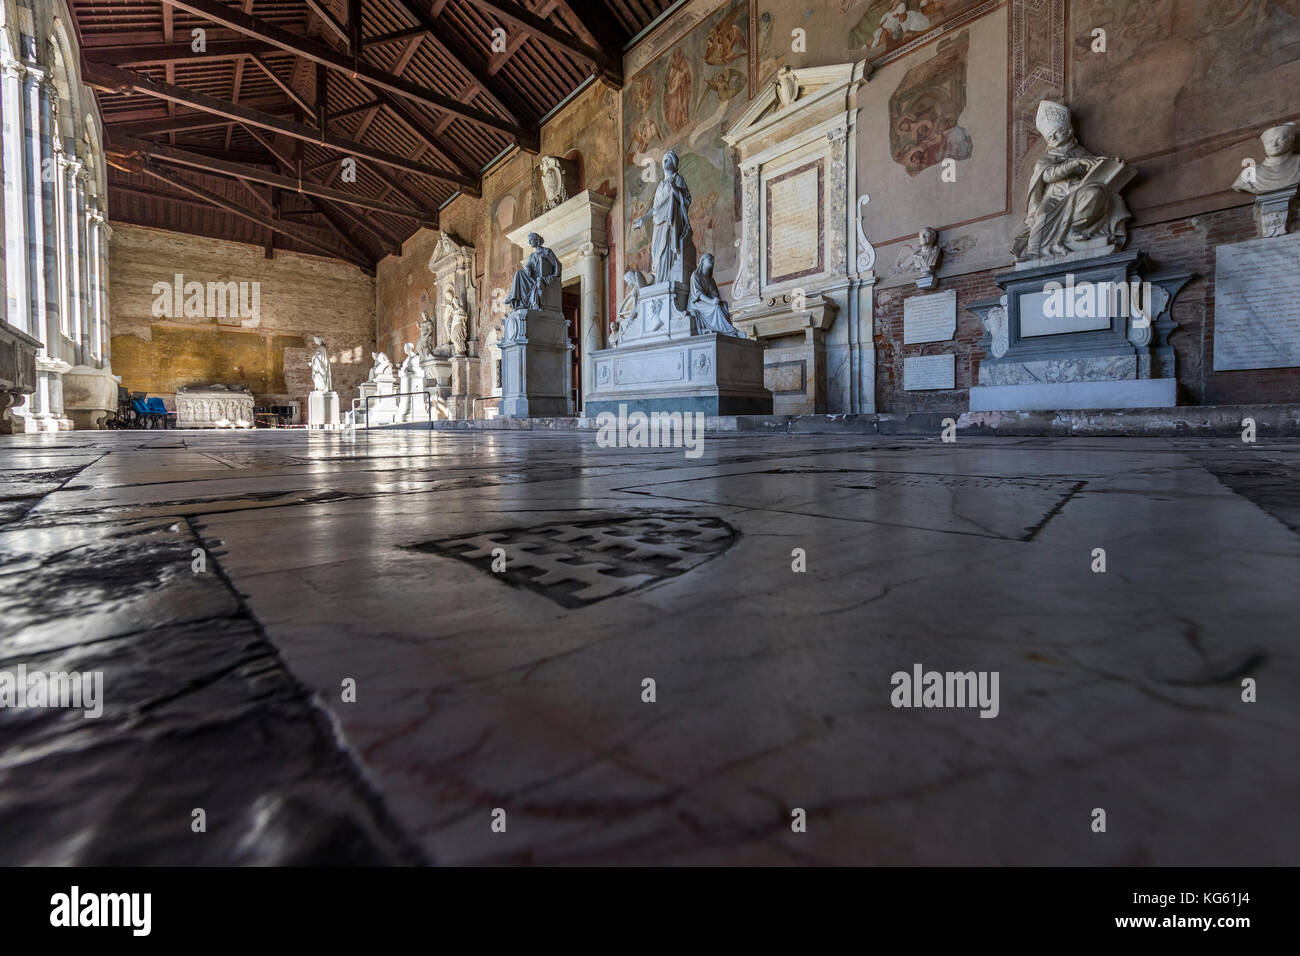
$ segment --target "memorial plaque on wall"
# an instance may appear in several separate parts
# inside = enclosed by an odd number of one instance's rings
[[[904,301],[904,344],[910,344],[952,340],[956,330],[957,292],[953,290],[929,295],[919,295],[910,297]]]
[[[955,355],[950,354],[942,355],[905,357],[904,362],[903,386],[905,391],[951,389],[955,387]]]
[[[824,272],[823,236],[824,231],[823,164],[818,160],[776,176],[767,182],[766,197],[766,261],[767,282],[774,283]]]
[[[1215,370],[1278,368],[1300,366],[1300,233],[1219,246],[1216,250],[1216,280],[1213,349]]]

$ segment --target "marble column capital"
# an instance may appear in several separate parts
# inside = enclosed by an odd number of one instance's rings
[[[599,257],[603,257],[608,251],[608,247],[602,244],[598,244],[591,240],[587,240],[580,245],[578,249],[578,253],[580,258]]]
[[[0,71],[7,77],[12,77],[21,78],[27,73],[27,68],[21,61],[7,57],[0,61]]]

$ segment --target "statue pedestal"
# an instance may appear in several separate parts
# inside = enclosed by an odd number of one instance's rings
[[[594,417],[605,410],[618,415],[621,405],[628,412],[701,412],[709,416],[773,413],[773,395],[764,385],[764,344],[758,341],[710,333],[661,342],[645,342],[599,351],[594,354],[596,387],[584,406],[587,417]]]
[[[557,307],[542,310],[520,309],[508,314],[503,323],[503,334],[501,344],[502,394],[499,406],[499,417],[514,418],[541,417],[561,417],[568,414],[569,392],[569,357],[565,318]]]
[[[1293,186],[1285,189],[1257,194],[1254,207],[1254,216],[1260,238],[1274,238],[1287,234],[1292,205],[1300,187]]]
[[[312,391],[309,397],[309,429],[338,429],[340,425],[339,401],[337,392],[333,391],[326,392],[318,391]]]
[[[690,286],[679,282],[662,282],[642,287],[638,292],[636,313],[622,325],[619,331],[619,347],[685,338],[690,336],[692,331],[690,318],[685,311]]]
[[[447,412],[447,417],[458,419],[468,419],[473,417],[473,397],[477,392],[479,380],[479,358],[466,355],[453,357],[450,396]]]
[[[971,411],[1167,407],[1177,405],[1174,354],[1167,338],[1175,327],[1170,308],[1175,296],[1192,275],[1187,272],[1145,276],[1150,264],[1141,252],[1130,252],[1087,259],[1073,259],[1066,265],[1056,261],[996,277],[1006,296],[972,303],[969,308],[981,318],[987,332],[980,344],[988,356],[979,363],[978,384],[970,389]]]
[[[360,383],[359,393],[362,400],[357,418],[357,424],[365,424],[368,414],[372,425],[390,423],[396,420],[398,410],[396,399],[386,397],[394,394],[397,390],[397,380],[390,376],[384,376],[377,379]],[[372,399],[368,404],[368,412],[366,398]]]

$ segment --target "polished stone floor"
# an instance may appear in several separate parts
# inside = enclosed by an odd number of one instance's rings
[[[356,440],[299,432],[71,433],[0,438],[0,669],[103,671],[106,705],[98,721],[67,710],[0,710],[0,863],[1300,864],[1300,651],[1300,444],[1188,439],[1064,439],[709,436],[698,460],[677,450],[598,448],[595,433],[393,432]],[[985,720],[974,708],[895,708],[891,675],[927,670],[998,673],[998,716]],[[206,833],[192,832],[193,809],[205,809]],[[1244,679],[1255,681],[1257,701],[1242,701]],[[806,833],[791,828],[795,809],[805,811]]]

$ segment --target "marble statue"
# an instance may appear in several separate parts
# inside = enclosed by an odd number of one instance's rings
[[[561,278],[561,266],[553,251],[543,245],[543,239],[538,233],[529,233],[528,243],[535,250],[515,273],[506,303],[513,310],[527,309],[540,310],[544,308],[546,291],[553,285],[559,283]]]
[[[313,339],[316,346],[316,350],[311,359],[310,366],[313,382],[313,390],[319,392],[332,392],[332,373],[326,346],[322,338],[314,335]]]
[[[409,393],[419,392],[425,388],[425,377],[415,345],[408,342],[403,345],[405,357],[400,368],[400,392],[404,393],[400,400],[400,416],[403,421],[413,420],[414,404],[414,396]]]
[[[655,283],[661,283],[670,280],[674,262],[680,260],[687,266],[693,257],[694,248],[691,236],[692,229],[688,215],[692,197],[684,179],[677,173],[678,159],[675,150],[669,149],[662,160],[664,177],[657,186],[651,212],[653,227],[651,251],[651,264]],[[633,221],[633,229],[643,228],[645,215]]]
[[[371,353],[373,363],[367,380],[374,383],[382,378],[391,379],[394,374],[394,366],[384,351]]]
[[[452,297],[449,307],[448,329],[453,347],[453,353],[458,356],[465,356],[468,352],[468,315],[464,305],[458,297]]]
[[[1265,157],[1261,163],[1249,165],[1239,174],[1231,187],[1235,190],[1256,195],[1294,187],[1300,184],[1300,155],[1294,152],[1296,126],[1293,122],[1267,129],[1261,136]]]
[[[1060,103],[1044,100],[1039,105],[1035,124],[1049,146],[1046,154],[1035,163],[1028,193],[1028,206],[1025,227],[1013,242],[1015,258],[1024,261],[1071,252],[1071,243],[1083,243],[1102,238],[1112,251],[1122,248],[1127,238],[1127,221],[1132,217],[1119,191],[1137,172],[1117,158],[1095,156],[1082,147],[1075,137],[1068,108]]]
[[[728,304],[722,299],[713,275],[714,256],[706,252],[701,258],[698,266],[691,276],[687,311],[692,315],[696,326],[695,333],[700,334],[711,332],[742,338],[746,337],[745,333],[738,329],[731,323]]]
[[[564,181],[563,171],[559,159],[554,156],[543,156],[540,161],[539,166],[545,200],[543,211],[549,211],[569,199]]]
[[[609,342],[610,347],[617,347],[626,328],[637,314],[640,291],[645,285],[645,277],[637,270],[629,270],[623,274],[628,290],[618,307],[617,314],[610,320]]]
[[[798,79],[792,67],[788,64],[781,67],[776,77],[776,94],[780,108],[783,109],[787,107],[798,98],[800,90]]]
[[[934,284],[934,275],[942,255],[942,251],[938,245],[938,231],[930,227],[924,227],[917,236],[919,244],[912,256],[912,269],[919,275],[915,283],[919,286],[927,288]]]
[[[436,321],[427,309],[421,309],[420,314],[418,352],[422,358],[432,358],[437,344]]]

